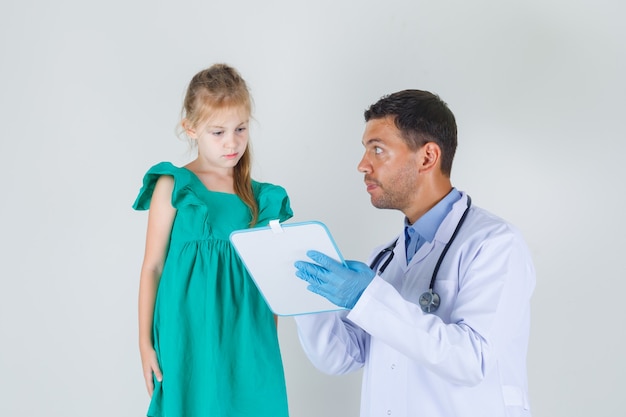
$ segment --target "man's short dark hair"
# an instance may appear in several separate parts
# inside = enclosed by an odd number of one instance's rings
[[[394,118],[394,122],[411,150],[417,150],[428,142],[434,142],[441,148],[441,170],[443,174],[449,177],[451,172],[452,164],[457,145],[457,128],[455,118],[445,102],[441,100],[438,96],[427,91],[417,90],[404,90],[383,97],[378,101],[370,106],[364,113],[365,121],[383,118],[390,116]]]

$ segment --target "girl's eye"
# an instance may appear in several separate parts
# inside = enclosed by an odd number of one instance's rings
[[[211,135],[219,136],[223,134],[223,131],[215,131],[211,132],[213,134]]]
[[[246,129],[246,127],[239,127],[238,129],[237,127],[237,132],[244,132]]]

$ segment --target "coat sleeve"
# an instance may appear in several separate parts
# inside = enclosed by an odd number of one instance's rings
[[[345,374],[360,369],[364,364],[370,337],[360,328],[346,318],[347,311],[331,312],[296,316],[295,320],[297,324],[299,338],[304,351],[310,360],[317,369],[328,374]]]

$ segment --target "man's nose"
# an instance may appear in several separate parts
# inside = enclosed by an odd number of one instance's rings
[[[362,173],[371,173],[371,164],[367,160],[365,154],[357,166],[357,170]]]

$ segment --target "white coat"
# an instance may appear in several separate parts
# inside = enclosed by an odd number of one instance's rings
[[[343,374],[364,367],[361,402],[361,417],[530,417],[527,383],[526,360],[530,320],[530,300],[535,284],[535,272],[527,246],[519,232],[501,219],[475,206],[471,207],[467,217],[439,270],[434,289],[441,296],[441,305],[434,314],[424,313],[418,305],[418,297],[427,290],[437,260],[466,208],[467,196],[463,193],[438,229],[433,242],[425,242],[407,266],[403,232],[399,237],[392,261],[382,275],[377,275],[351,311],[324,313],[296,317],[301,344],[313,364],[322,371],[331,374]],[[372,254],[371,259],[386,245],[382,245]]]

